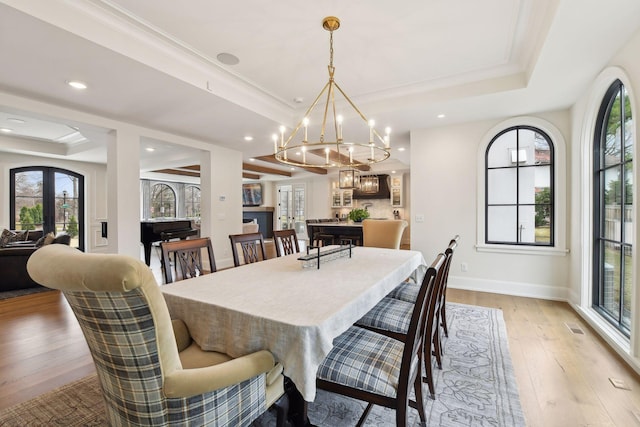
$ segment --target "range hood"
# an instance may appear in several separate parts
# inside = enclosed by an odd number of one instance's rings
[[[361,200],[366,199],[389,199],[390,197],[389,181],[390,181],[389,175],[383,174],[385,175],[360,175],[360,189],[354,189],[352,198]],[[377,185],[375,184],[377,179]]]

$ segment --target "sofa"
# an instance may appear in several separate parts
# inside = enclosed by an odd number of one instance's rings
[[[70,244],[70,236],[64,232],[54,237],[52,234],[44,235],[43,230],[29,230],[26,236],[26,239],[7,243],[2,247],[0,247],[0,292],[5,291],[24,289],[28,288],[39,287],[40,285],[33,281],[27,272],[26,265],[29,258],[35,251],[45,244],[55,243]],[[9,231],[15,233],[14,229]]]

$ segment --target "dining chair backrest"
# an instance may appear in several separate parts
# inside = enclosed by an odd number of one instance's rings
[[[403,231],[408,225],[406,221],[402,220],[376,220],[366,219],[362,222],[363,232],[363,246],[395,249],[399,249],[401,243]]]
[[[448,280],[449,272],[452,260],[453,254],[457,247],[460,238],[457,234],[450,242],[445,252],[447,256],[447,262],[444,275],[440,298],[440,305],[439,320],[441,325],[443,329],[444,335],[448,337],[448,327],[446,317],[446,295]]]
[[[237,267],[243,264],[247,264],[262,261],[267,259],[263,235],[259,233],[252,233],[229,235],[231,243],[234,265]],[[242,254],[243,262],[241,261],[240,254]]]
[[[173,283],[171,282],[190,278],[216,271],[216,266],[210,238],[206,237],[205,238],[187,239],[162,242],[160,244],[162,256],[162,266],[164,273],[165,283]],[[207,256],[208,266],[204,264],[202,251],[206,251]]]
[[[288,229],[284,230],[273,230],[275,248],[277,257],[280,257],[284,255],[288,255],[300,252],[299,243],[294,229]]]

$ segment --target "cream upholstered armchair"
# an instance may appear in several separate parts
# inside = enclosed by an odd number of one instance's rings
[[[363,246],[384,248],[399,249],[404,229],[408,226],[407,222],[403,220],[375,220],[367,219],[362,222],[363,230]]]
[[[30,257],[27,268],[34,280],[42,285],[62,291],[78,319],[93,357],[106,405],[109,425],[200,425],[231,426],[248,425],[284,394],[282,368],[268,351],[260,351],[234,359],[222,353],[204,351],[191,339],[186,325],[181,321],[172,321],[160,290],[150,269],[141,261],[124,255],[104,254],[87,254],[65,245],[52,245],[39,249]],[[278,424],[285,423],[287,402],[284,396],[278,405]]]

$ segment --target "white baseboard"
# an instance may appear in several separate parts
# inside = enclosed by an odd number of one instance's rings
[[[509,295],[542,299],[564,301],[568,301],[569,293],[569,289],[550,285],[542,284],[482,279],[457,276],[449,276],[447,286],[451,288]]]

